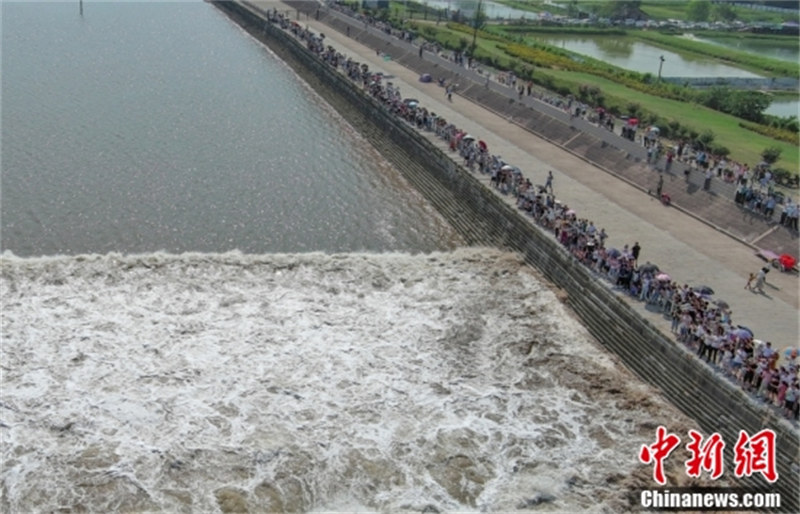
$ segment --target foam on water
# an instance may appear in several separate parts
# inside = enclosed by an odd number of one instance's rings
[[[21,259],[7,254],[0,259],[2,301],[2,506],[4,511],[58,510],[287,511],[432,509],[497,511],[539,504],[549,509],[615,511],[628,507],[627,490],[648,480],[653,470],[636,462],[639,446],[651,443],[657,423],[682,432],[692,425],[608,356],[516,255],[485,249],[464,249],[453,252],[414,256],[402,254],[194,254],[102,255]]]

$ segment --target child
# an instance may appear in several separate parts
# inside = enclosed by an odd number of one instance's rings
[[[750,273],[749,276],[748,280],[744,288],[748,290],[752,290],[752,284],[756,277],[756,273]]]

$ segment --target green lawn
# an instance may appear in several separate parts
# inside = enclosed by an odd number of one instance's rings
[[[562,80],[582,84],[592,84],[602,89],[605,94],[640,104],[645,109],[669,119],[678,121],[684,125],[691,126],[701,133],[706,130],[711,130],[715,136],[715,141],[731,150],[731,158],[752,165],[761,161],[760,153],[766,148],[774,146],[782,149],[781,158],[775,165],[796,172],[800,156],[797,145],[781,142],[738,127],[739,119],[698,105],[647,95],[630,89],[608,80],[590,74],[553,70],[542,70],[542,72]]]
[[[797,145],[781,142],[739,127],[739,119],[698,105],[649,95],[626,87],[610,80],[586,73],[537,68],[534,73],[552,77],[563,84],[570,84],[575,91],[581,84],[591,84],[600,88],[609,102],[624,105],[634,102],[639,104],[643,109],[671,120],[675,120],[701,134],[707,130],[711,130],[715,136],[714,142],[731,150],[731,158],[752,165],[761,161],[761,153],[765,148],[774,146],[782,149],[781,158],[775,165],[797,173],[800,156]],[[509,69],[513,60],[497,47],[501,42],[483,39],[478,37],[478,57],[488,57],[496,59],[501,69]],[[464,33],[449,29],[444,24],[436,26],[429,22],[428,26],[435,27],[438,41],[456,46],[461,39],[471,40]]]

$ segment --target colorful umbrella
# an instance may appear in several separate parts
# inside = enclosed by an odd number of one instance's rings
[[[645,272],[656,272],[660,271],[658,266],[649,262],[647,262],[647,263],[640,267],[640,271]]]
[[[769,262],[773,261],[774,260],[779,259],[779,255],[771,251],[767,250],[760,250],[757,254],[759,257]]]
[[[654,278],[659,281],[669,281],[672,279],[671,278],[668,274],[664,273],[660,273]]]
[[[788,254],[782,254],[778,259],[781,265],[784,270],[791,270],[796,265],[797,261],[794,257]]]
[[[711,287],[707,286],[701,286],[696,290],[702,295],[714,295],[714,291]]]

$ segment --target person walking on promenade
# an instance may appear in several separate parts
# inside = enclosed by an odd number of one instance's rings
[[[544,188],[545,190],[549,190],[550,193],[553,194],[553,174],[551,169],[549,172],[548,170],[548,175]]]
[[[766,276],[769,271],[769,267],[763,267],[758,273],[756,277],[756,281],[754,289],[759,292],[763,294],[763,286],[766,281]]]
[[[633,262],[634,266],[637,266],[639,256],[641,249],[640,244],[639,246],[638,240],[637,243],[636,241],[631,249],[631,254],[633,258]]]
[[[662,192],[663,186],[664,181],[663,174],[659,174],[659,178],[657,186],[657,193],[656,195],[658,199],[661,199]]]
[[[705,174],[705,178],[703,188],[706,192],[710,190],[711,181],[713,176],[713,173],[710,167],[706,170]]]

